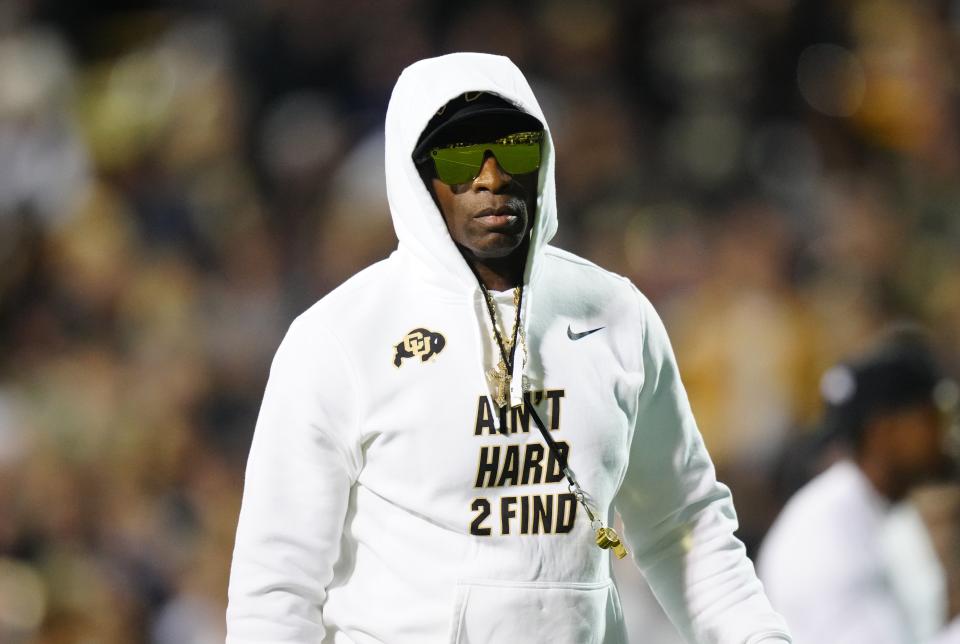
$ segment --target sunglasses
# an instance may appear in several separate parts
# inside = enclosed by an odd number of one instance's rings
[[[543,136],[543,131],[530,131],[511,134],[488,143],[474,144],[459,143],[446,146],[433,148],[429,153],[434,163],[436,174],[440,181],[449,185],[465,183],[473,180],[480,172],[486,152],[490,151],[505,172],[512,175],[526,174],[538,169],[541,162],[541,144]]]

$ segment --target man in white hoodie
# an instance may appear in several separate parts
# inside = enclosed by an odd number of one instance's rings
[[[305,643],[546,642],[612,644],[627,641],[607,549],[626,555],[621,538],[609,529],[616,511],[624,521],[623,541],[678,629],[690,642],[724,644],[789,643],[786,627],[769,605],[741,543],[732,535],[737,523],[727,488],[718,483],[689,408],[665,330],[651,305],[629,281],[548,244],[556,229],[553,141],[541,109],[521,72],[506,58],[480,54],[454,54],[418,62],[405,70],[394,88],[386,118],[386,169],[389,203],[400,245],[390,257],[357,274],[296,319],[276,354],[251,449],[229,588],[228,643]]]
[[[960,618],[936,633],[922,633],[908,607],[918,597],[904,596],[897,581],[906,578],[921,601],[937,595],[928,579],[942,573],[931,543],[918,517],[916,528],[900,535],[900,548],[891,552],[887,539],[893,506],[921,484],[952,473],[954,464],[944,449],[946,430],[956,402],[956,384],[943,376],[921,334],[905,328],[892,331],[870,352],[827,371],[821,384],[825,402],[824,434],[838,443],[844,456],[794,494],[774,523],[761,547],[758,568],[770,595],[790,621],[797,641],[803,644],[960,644]],[[909,577],[895,575],[904,564],[910,566]],[[925,611],[936,613],[938,603],[931,600]]]

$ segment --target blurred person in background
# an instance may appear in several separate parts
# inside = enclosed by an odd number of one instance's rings
[[[830,369],[823,377],[821,389],[826,403],[823,431],[844,445],[843,456],[799,490],[787,504],[762,543],[757,570],[772,601],[785,616],[799,644],[915,644],[919,642],[960,643],[960,619],[929,639],[920,633],[911,604],[920,596],[928,611],[946,603],[943,595],[929,592],[943,575],[921,521],[895,511],[895,505],[922,484],[951,476],[955,466],[947,452],[946,429],[956,404],[956,384],[943,374],[926,339],[916,328],[898,327],[888,331],[876,347],[857,358]]]
[[[735,531],[737,522],[728,488],[718,482],[687,401],[666,331],[651,304],[629,281],[548,244],[557,229],[553,140],[538,102],[519,69],[508,58],[483,54],[453,54],[417,62],[400,74],[386,116],[386,182],[400,246],[388,259],[366,268],[295,320],[275,357],[250,453],[231,574],[227,619],[229,644],[272,642],[566,642],[609,644],[626,642],[623,613],[610,570],[609,547],[621,558],[628,554],[609,525],[618,511],[635,560],[680,633],[690,642],[724,644],[791,642],[785,626],[770,606]]]

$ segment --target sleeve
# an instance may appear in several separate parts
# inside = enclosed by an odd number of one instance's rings
[[[338,555],[351,486],[357,477],[361,461],[358,437],[359,413],[357,380],[341,347],[330,333],[298,319],[291,327],[274,358],[250,450],[229,583],[227,617],[227,644],[319,643],[325,635],[321,612]]]
[[[771,607],[742,544],[733,534],[738,525],[729,490],[716,480],[714,468],[693,418],[666,332],[660,319],[648,300],[639,293],[643,334],[642,365],[644,380],[639,397],[634,431],[630,441],[628,466],[614,505],[624,523],[625,539],[638,565],[670,619],[688,642],[700,644],[755,644],[791,641],[784,621]]]
[[[900,605],[887,589],[879,585],[875,587],[845,583],[843,579],[829,580],[818,579],[815,587],[803,573],[794,574],[787,578],[770,575],[761,567],[761,572],[769,590],[769,595],[783,610],[790,623],[797,642],[810,643],[833,641],[849,644],[905,644],[918,641],[911,636]],[[826,563],[806,562],[807,566],[813,568],[830,565]]]
[[[911,632],[911,624],[884,570],[881,556],[871,535],[877,530],[873,523],[863,523],[855,507],[837,506],[831,496],[834,491],[820,486],[799,495],[799,503],[788,504],[769,532],[761,548],[756,566],[768,596],[789,620],[795,641],[804,643],[839,642],[846,644],[917,644],[923,640]]]
[[[954,618],[951,622],[949,622],[939,634],[932,640],[931,644],[960,644],[960,618]]]
[[[842,596],[835,591],[830,593],[842,602],[842,617],[835,617],[835,621],[831,624],[830,613],[825,620],[826,624],[820,624],[819,633],[830,633],[835,641],[853,644],[908,644],[919,641],[911,635],[909,626],[905,619],[902,606],[898,603],[888,589],[880,588],[851,588]]]

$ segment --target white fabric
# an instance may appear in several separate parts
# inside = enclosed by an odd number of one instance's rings
[[[890,576],[889,562],[883,540],[890,507],[888,502],[879,495],[856,465],[846,459],[832,466],[799,491],[788,503],[772,527],[762,546],[758,561],[758,571],[771,601],[786,618],[797,644],[918,644],[908,614],[899,600]],[[944,644],[960,642],[959,633],[946,633],[930,641]]]
[[[231,644],[318,643],[544,642],[609,644],[626,642],[618,593],[610,575],[609,552],[598,549],[583,511],[564,504],[565,480],[544,480],[551,470],[542,439],[532,422],[524,427],[521,409],[500,435],[481,422],[490,399],[484,371],[493,365],[484,306],[476,281],[458,252],[409,157],[418,134],[436,109],[464,90],[494,91],[545,121],[524,78],[508,59],[480,54],[458,54],[416,63],[402,74],[388,108],[386,137],[388,194],[400,245],[390,258],[359,273],[294,321],[274,360],[251,450],[230,580],[227,641]],[[727,488],[719,484],[692,417],[663,325],[648,301],[627,281],[573,255],[545,245],[556,229],[552,146],[548,130],[523,305],[528,350],[529,398],[557,440],[569,444],[568,460],[595,507],[611,524],[615,509],[622,514],[628,548],[674,622],[690,643],[731,644],[789,641],[783,621],[770,608],[741,543],[732,534],[737,524]],[[444,348],[429,359],[404,358],[395,366],[396,346],[413,328],[443,334]],[[535,455],[539,449],[544,469],[529,468],[530,481],[511,478],[506,453]],[[535,534],[521,504],[554,503],[548,534]],[[482,455],[503,452],[497,477],[480,476]],[[575,341],[567,333],[604,328]]]
[[[884,528],[879,536],[884,562],[897,598],[908,617],[913,637],[916,641],[925,641],[935,636],[938,631],[943,628],[948,609],[947,586],[946,574],[936,552],[928,530],[916,505],[908,501],[895,506],[885,521]]]

